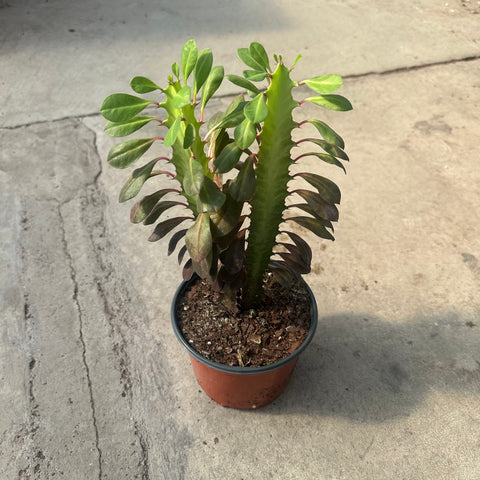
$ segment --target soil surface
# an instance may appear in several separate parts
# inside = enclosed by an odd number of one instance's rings
[[[286,288],[274,282],[271,277],[266,280],[261,308],[232,314],[222,303],[220,294],[212,289],[208,283],[199,280],[188,289],[184,297],[179,301],[177,312],[179,327],[186,339],[198,353],[210,360],[232,366],[242,366],[255,367],[267,365],[278,361],[293,353],[303,342],[309,333],[311,314],[310,298],[304,283],[299,283]]]

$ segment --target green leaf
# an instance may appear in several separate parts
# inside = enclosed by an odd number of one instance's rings
[[[187,220],[191,220],[191,217],[174,217],[166,220],[157,224],[154,230],[148,239],[148,241],[152,242],[157,241],[161,239],[177,226],[181,223]]]
[[[168,200],[164,201],[161,201],[156,204],[145,219],[143,220],[144,225],[149,225],[155,223],[162,213],[171,208],[175,206],[182,205],[182,203],[175,201]]]
[[[238,223],[241,215],[243,204],[235,201],[231,195],[227,194],[227,197],[221,209],[217,212],[212,213],[211,219],[216,237],[223,237],[229,234],[233,229],[237,227],[239,228]]]
[[[325,75],[306,80],[300,83],[304,83],[311,89],[320,94],[328,94],[338,89],[343,83],[342,77],[338,75],[334,74],[328,74],[330,75]]]
[[[257,70],[247,70],[243,71],[243,73],[244,77],[248,80],[258,82],[258,81],[262,81],[266,78],[267,74],[266,72]]]
[[[208,213],[200,213],[195,222],[188,230],[185,237],[185,242],[193,264],[194,269],[199,276],[203,278],[208,277],[210,272],[212,257],[212,238],[210,228],[210,219]]]
[[[178,62],[174,62],[172,65],[172,72],[178,80],[180,77],[180,68]]]
[[[265,102],[264,95],[261,93],[245,105],[244,110],[245,117],[251,122],[255,124],[258,124],[264,121],[268,114],[268,108]]]
[[[122,169],[127,167],[133,163],[145,153],[150,148],[155,139],[151,138],[149,139],[134,139],[115,145],[109,152],[107,160],[113,167]]]
[[[321,197],[326,203],[333,204],[339,204],[341,199],[341,194],[340,190],[336,184],[330,180],[326,178],[316,174],[306,172],[297,174],[294,176],[299,176],[305,180],[316,189]]]
[[[124,122],[132,118],[139,113],[146,107],[155,102],[127,94],[112,94],[103,101],[100,111],[104,118],[112,122]]]
[[[324,150],[331,155],[344,160],[349,161],[349,158],[347,154],[339,147],[324,140],[312,138],[307,140],[319,146]]]
[[[296,59],[290,68],[290,71],[294,70],[293,69],[300,60],[301,60],[302,56],[300,53],[296,58]]]
[[[229,191],[233,198],[238,202],[244,202],[250,200],[255,192],[256,182],[254,167],[254,156],[250,155],[247,159],[242,167],[241,167],[237,176],[230,186]]]
[[[338,146],[343,149],[345,148],[344,142],[341,136],[337,134],[334,130],[325,123],[321,121],[317,120],[310,120],[309,122],[314,126],[326,141],[330,143]]]
[[[141,76],[137,76],[132,79],[130,84],[131,88],[137,93],[142,94],[148,93],[158,89],[162,90],[161,88],[148,78]]]
[[[331,110],[340,111],[347,111],[352,110],[352,106],[350,102],[344,97],[339,95],[318,95],[320,96],[310,97],[305,100],[320,106]]]
[[[172,106],[177,109],[181,108],[191,103],[191,90],[190,86],[185,86],[180,89],[172,100]]]
[[[256,64],[261,66],[264,69],[270,71],[270,66],[269,62],[268,55],[265,49],[260,43],[256,42],[252,42],[249,47],[249,53],[251,58]],[[253,67],[252,65],[248,65],[255,69],[258,67]]]
[[[172,146],[175,142],[177,138],[180,131],[181,125],[181,117],[177,117],[172,125],[169,129],[167,133],[164,138],[164,145],[168,147]]]
[[[328,154],[316,152],[311,152],[306,155],[310,155],[315,156],[320,159],[327,163],[335,165],[342,169],[346,174],[346,172],[345,168],[342,163],[333,156]]]
[[[253,58],[251,52],[249,48],[239,48],[237,51],[239,58],[248,66],[255,70],[264,72],[265,68],[264,65],[260,62],[257,61],[257,59]],[[267,60],[268,62],[268,57]]]
[[[107,122],[104,129],[107,134],[113,137],[121,137],[129,135],[134,132],[138,130],[151,121],[156,119],[155,117],[141,116],[136,116],[131,119],[124,122],[117,123],[113,122]]]
[[[243,152],[235,143],[230,143],[224,147],[219,156],[215,158],[213,164],[216,173],[226,173],[230,171],[238,162]]]
[[[298,208],[305,212],[309,214],[320,222],[324,227],[329,228],[333,231],[334,229],[333,225],[331,221],[321,217],[309,204],[299,204],[295,205],[292,205],[288,207],[290,208],[294,208],[292,207]]]
[[[194,80],[193,93],[195,97],[207,79],[209,75],[212,68],[213,61],[213,57],[212,53],[210,49],[204,49],[199,53],[197,62],[195,67],[194,76]]]
[[[245,119],[234,129],[234,137],[236,145],[242,150],[246,150],[252,144],[256,137],[256,132],[255,125],[249,119]]]
[[[287,220],[292,221],[309,230],[321,238],[328,239],[333,241],[334,239],[333,235],[325,228],[320,221],[314,218],[308,217],[292,217]]]
[[[195,139],[195,131],[193,125],[189,123],[186,127],[185,129],[183,147],[184,149],[188,149],[193,143]]]
[[[229,74],[231,75],[226,75],[226,77],[229,81],[238,86],[245,89],[250,92],[254,93],[255,94],[259,94],[260,90],[252,83],[248,80],[243,77],[242,77],[235,75]]]
[[[224,75],[224,70],[223,66],[215,66],[211,71],[203,87],[202,93],[201,104],[201,111],[203,111],[208,101],[218,89],[223,81]]]
[[[241,123],[245,118],[244,111],[244,107],[247,102],[243,101],[238,103],[234,109],[229,113],[217,122],[209,131],[209,133],[217,129],[222,128],[231,128],[235,127]]]
[[[184,178],[183,187],[187,195],[191,196],[198,195],[199,193],[205,177],[202,165],[198,161],[190,156],[187,168]]]
[[[183,78],[185,85],[189,77],[195,66],[197,61],[198,51],[197,46],[195,40],[191,39],[186,42],[183,47],[181,55],[181,66]]]
[[[174,189],[162,189],[150,195],[146,196],[139,202],[134,205],[131,210],[130,217],[130,221],[133,223],[139,223],[143,221],[148,215],[160,199],[164,196],[169,193],[178,193],[178,191]]]
[[[143,166],[134,170],[131,175],[129,179],[123,187],[119,195],[119,202],[124,202],[134,197],[138,194],[146,180],[149,178],[154,166],[159,160],[155,159]]]
[[[225,201],[226,196],[211,179],[205,176],[202,183],[199,194],[199,201],[198,210],[203,212],[210,211],[218,211],[223,205]]]

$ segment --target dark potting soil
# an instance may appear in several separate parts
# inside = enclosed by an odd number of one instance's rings
[[[206,282],[200,280],[191,286],[178,304],[177,315],[180,330],[193,348],[203,356],[210,360],[231,366],[242,366],[255,367],[268,365],[283,359],[292,353],[303,343],[309,332],[311,313],[310,298],[304,283],[299,283],[286,288],[275,282],[271,276],[266,280],[261,308],[232,314],[222,303],[220,294],[212,289]]]

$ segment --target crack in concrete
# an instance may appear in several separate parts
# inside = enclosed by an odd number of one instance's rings
[[[378,76],[389,75],[430,68],[432,67],[449,65],[473,61],[480,60],[480,55],[473,55],[456,59],[444,60],[416,65],[406,66],[396,68],[382,71],[372,71],[356,74],[350,74],[342,75],[343,80],[362,78],[370,76]],[[78,120],[85,118],[95,117],[101,114],[99,111],[82,114],[72,115],[46,120],[42,120],[21,124],[0,127],[0,130],[12,130],[41,124],[58,122],[62,121],[75,119]],[[233,97],[240,92],[232,93],[214,96],[213,99],[220,99]]]
[[[141,458],[140,465],[142,468],[142,480],[149,480],[150,478],[149,473],[150,467],[149,465],[148,444],[143,434],[140,430],[139,426],[136,421],[134,425],[135,429],[134,432],[138,439],[140,444],[141,450]]]
[[[98,457],[99,474],[98,479],[102,480],[103,476],[102,469],[102,451],[99,444],[99,431],[97,423],[95,404],[91,377],[87,357],[87,351],[85,339],[83,333],[83,319],[81,307],[78,300],[78,282],[77,280],[72,257],[69,251],[64,222],[64,218],[62,214],[62,206],[69,202],[65,202],[62,204],[58,204],[58,213],[60,220],[60,224],[62,236],[62,242],[65,256],[68,262],[70,270],[70,275],[73,285],[73,290],[72,299],[78,312],[79,326],[79,339],[82,346],[82,359],[86,375],[89,394],[90,406],[92,413],[92,420],[95,436],[95,446],[97,451]]]

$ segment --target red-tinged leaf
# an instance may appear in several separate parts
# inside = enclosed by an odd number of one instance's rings
[[[192,217],[174,217],[157,224],[154,230],[148,239],[148,241],[152,242],[160,240],[176,227],[183,222],[187,220],[192,220]]]
[[[327,230],[322,224],[319,220],[309,217],[292,217],[286,220],[290,221],[294,221],[299,225],[309,230],[313,233],[322,238],[328,239],[333,241],[334,239],[333,235],[329,232]]]
[[[212,263],[212,237],[210,227],[210,213],[200,213],[192,226],[188,230],[185,237],[185,242],[192,261],[195,272],[202,278],[208,278]]]
[[[218,212],[214,212],[211,216],[215,236],[220,237],[227,235],[236,227],[241,215],[243,204],[235,201],[231,196],[227,194],[227,197],[222,207]]]
[[[307,213],[311,215],[316,219],[324,226],[332,230],[333,233],[334,229],[332,222],[322,217],[316,212],[315,212],[313,208],[307,204],[295,204],[297,205],[292,205],[287,208],[298,208]]]
[[[278,252],[277,255],[279,255],[290,269],[293,272],[300,275],[304,274],[308,274],[310,271],[310,265],[306,265],[300,260],[296,257],[295,257],[289,253],[285,252]]]
[[[308,250],[304,248],[299,248],[296,244],[284,243],[280,243],[279,245],[283,246],[289,251],[291,255],[297,259],[297,263],[304,265],[304,267],[309,269],[311,264],[312,256],[312,252],[307,243]]]
[[[345,174],[346,172],[345,168],[342,163],[333,156],[325,153],[313,152],[311,152],[307,154],[303,154],[302,157],[305,156],[315,156],[320,159],[327,163],[335,165],[342,169],[343,170]]]
[[[242,269],[244,265],[245,255],[245,241],[243,237],[239,238],[237,237],[230,245],[228,249],[224,251],[220,254],[220,259],[226,271],[229,275],[233,275],[237,273]]]
[[[183,229],[174,233],[169,241],[168,250],[167,254],[170,255],[174,252],[178,243],[185,235],[188,229]]]
[[[132,207],[130,215],[130,219],[132,223],[139,223],[143,221],[162,197],[169,193],[178,193],[178,191],[174,189],[162,189],[150,195],[144,197],[141,201],[137,203]]]
[[[304,258],[308,259],[310,264],[312,257],[312,252],[310,247],[308,243],[301,237],[297,234],[293,232],[289,231],[285,231],[284,233],[286,233],[295,244],[301,253],[301,254]]]
[[[305,180],[316,189],[321,197],[326,203],[333,204],[339,204],[341,200],[341,194],[340,190],[336,184],[330,180],[326,178],[316,174],[306,172],[297,174],[294,176],[299,176]]]
[[[183,269],[182,273],[183,279],[184,281],[188,281],[192,278],[194,271],[193,263],[191,259],[189,259],[186,263]]]
[[[288,268],[285,262],[279,261],[272,261],[269,265],[269,270],[271,271],[278,283],[287,288],[289,288],[292,284],[295,279],[298,278],[298,275],[293,274]]]
[[[300,189],[295,191],[295,193],[302,197],[305,200],[315,213],[315,214],[322,218],[332,221],[338,221],[339,214],[336,206],[332,204],[327,204],[318,193],[307,190]]]
[[[167,210],[175,206],[184,205],[180,202],[168,200],[164,201],[161,201],[156,204],[148,215],[143,221],[144,225],[150,225],[156,222],[159,217],[163,213]]]

